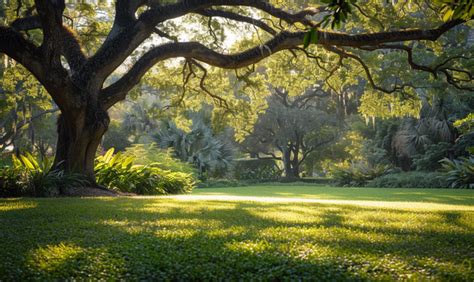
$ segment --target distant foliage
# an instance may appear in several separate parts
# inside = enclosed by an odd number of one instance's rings
[[[363,186],[369,181],[376,178],[386,174],[390,173],[392,170],[390,165],[377,164],[372,166],[367,164],[363,162],[352,163],[348,168],[337,168],[333,169],[332,174],[337,186]]]
[[[469,157],[463,157],[456,160],[443,159],[441,163],[444,171],[447,175],[447,180],[449,183],[450,187],[455,188],[467,188],[474,189],[474,156]]]
[[[52,169],[52,161],[47,158],[38,159],[29,153],[17,157],[13,154],[12,159],[12,166],[4,167],[0,169],[0,196],[5,197],[25,196],[44,197],[58,196],[64,188],[71,187],[79,187],[88,185],[89,183],[81,174],[65,173],[64,171]]]
[[[96,165],[95,170],[97,182],[100,184],[117,191],[148,195],[177,194],[190,192],[195,187],[195,180],[192,174],[181,172],[175,172],[168,170],[161,169],[159,163],[151,163],[146,165],[134,164],[136,160],[135,156],[127,156],[120,152],[114,154],[114,148],[107,151],[104,155],[96,158]]]
[[[225,187],[238,187],[247,186],[249,183],[246,181],[242,181],[230,179],[210,179],[204,182],[200,183],[199,183],[198,187],[201,188],[212,188],[216,187],[220,188]]]
[[[120,152],[132,144],[129,140],[129,134],[117,120],[112,120],[110,124],[106,134],[104,136],[101,146],[106,150],[114,148]]]
[[[0,168],[0,197],[18,197],[24,195],[26,195],[29,189],[28,180],[28,176],[25,171],[12,167],[9,166]]]
[[[415,171],[413,172],[406,172],[390,174],[384,175],[376,178],[370,181],[365,185],[366,187],[389,188],[445,188],[449,187],[445,174],[437,172],[429,172],[431,173]]]
[[[233,172],[234,178],[238,180],[252,180],[263,181],[274,180],[278,179],[281,175],[281,171],[278,167],[275,160],[269,159],[241,159],[235,161]]]
[[[175,122],[171,121],[163,122],[162,127],[155,137],[155,139],[162,148],[173,148],[175,156],[182,161],[193,164],[197,169],[202,180],[211,177],[223,177],[231,168],[235,153],[233,147],[226,139],[224,135],[216,135],[211,125],[211,120],[208,112],[203,112],[190,113],[192,124],[190,130],[187,132],[177,126]]]
[[[447,157],[452,146],[452,144],[444,142],[439,142],[441,143],[425,145],[424,150],[424,154],[418,154],[413,157],[413,162],[416,170],[423,171],[433,171],[439,169],[441,165],[439,161]]]
[[[474,131],[471,131],[473,132],[466,133],[460,136],[456,141],[453,147],[453,152],[455,156],[467,156],[470,154],[474,154]]]
[[[175,172],[179,172],[191,174],[197,174],[197,172],[193,165],[189,163],[181,161],[173,157],[174,153],[173,149],[162,149],[158,147],[154,142],[150,144],[135,144],[125,149],[124,154],[126,156],[130,156],[135,158],[134,164],[145,165],[152,163],[156,167],[160,168],[164,170],[169,170]]]

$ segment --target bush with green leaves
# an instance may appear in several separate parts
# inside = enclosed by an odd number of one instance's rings
[[[411,172],[405,172],[389,174],[378,177],[370,181],[365,185],[366,187],[389,188],[448,188],[449,186],[443,173],[435,172],[429,172],[413,171]]]
[[[174,153],[172,148],[164,149],[158,147],[154,142],[150,144],[135,144],[126,148],[124,152],[124,156],[133,156],[135,159],[134,164],[145,165],[153,163],[155,167],[158,167],[164,170],[169,170],[169,171],[186,173],[190,174],[197,175],[197,172],[193,165],[189,163],[181,161],[173,157]]]
[[[470,157],[462,157],[458,159],[452,160],[446,158],[441,161],[442,166],[443,170],[446,174],[446,178],[451,188],[467,188],[474,189],[474,156],[471,155]]]
[[[246,180],[267,181],[274,180],[278,179],[281,175],[281,171],[273,159],[239,159],[235,161],[233,169],[233,175],[235,179],[240,180]]]
[[[201,188],[228,187],[241,187],[246,186],[252,181],[242,181],[231,179],[209,179],[204,182],[199,183],[198,187]]]
[[[345,168],[337,168],[333,169],[332,174],[336,185],[341,186],[356,186],[358,187],[363,186],[369,181],[376,178],[389,173],[393,171],[390,165],[377,164],[375,165],[369,165],[364,162],[354,162],[356,163],[351,163],[349,167]]]
[[[7,166],[0,169],[0,196],[6,197],[25,196],[46,197],[57,196],[62,193],[65,188],[70,187],[79,187],[88,185],[89,183],[81,174],[69,173],[52,168],[52,160],[45,157],[39,159],[28,153],[17,157],[12,154],[12,166]]]
[[[449,152],[453,145],[449,143],[445,142],[440,142],[436,144],[428,144],[424,146],[424,154],[418,154],[413,157],[413,163],[416,168],[416,170],[421,171],[434,171],[442,167],[439,161],[444,158],[448,157]]]
[[[209,178],[218,178],[223,177],[231,170],[235,153],[234,147],[230,141],[228,131],[224,131],[219,134],[216,133],[212,126],[212,111],[206,108],[198,112],[187,112],[187,116],[192,122],[189,132],[182,129],[172,120],[162,121],[161,128],[154,138],[161,148],[173,148],[174,155],[182,161],[193,164],[196,168],[201,180]]]
[[[96,157],[95,175],[96,174],[97,183],[117,191],[148,195],[176,194],[189,192],[195,187],[195,178],[191,173],[177,172],[161,169],[159,163],[152,163],[145,165],[135,164],[136,159],[135,156],[129,156],[119,152],[114,155],[114,149],[110,148],[104,155]]]
[[[0,197],[19,197],[27,194],[29,186],[28,183],[28,176],[25,170],[21,170],[11,166],[5,166],[0,169]]]

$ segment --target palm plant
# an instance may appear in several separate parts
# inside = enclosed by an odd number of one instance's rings
[[[465,157],[455,160],[451,160],[446,158],[441,161],[444,172],[447,174],[447,180],[452,188],[474,188],[474,156],[470,156],[469,158]]]
[[[449,120],[447,114],[452,102],[445,101],[445,99],[440,98],[430,103],[425,100],[421,111],[419,119],[408,118],[404,119],[398,130],[393,136],[391,144],[392,151],[395,153],[400,166],[408,171],[412,166],[412,158],[417,155],[424,154],[429,145],[436,144],[443,142],[453,144],[457,136],[456,131]]]
[[[13,165],[12,170],[16,172],[18,176],[17,181],[22,194],[27,194],[35,196],[57,196],[62,192],[64,188],[71,187],[77,187],[86,186],[90,184],[88,180],[79,174],[71,173],[66,173],[65,171],[56,169],[52,166],[53,162],[50,158],[44,157],[38,159],[29,153],[24,154],[26,155],[12,156],[12,161]]]
[[[189,133],[177,127],[175,123],[171,121],[162,122],[162,126],[158,133],[154,136],[161,148],[173,148],[176,155],[180,160],[194,164],[197,168],[201,177],[205,177],[207,173],[215,176],[219,176],[225,174],[230,169],[234,155],[234,148],[228,143],[223,136],[215,136],[210,125],[210,120],[204,112],[191,114],[192,124]]]

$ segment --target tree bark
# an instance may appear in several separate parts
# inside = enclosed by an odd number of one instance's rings
[[[95,155],[102,138],[108,127],[110,120],[106,111],[96,105],[88,105],[76,112],[65,115],[63,112],[59,117],[57,124],[58,136],[56,154],[53,167],[56,169],[63,169],[69,172],[76,172],[84,175],[92,184],[96,184],[94,170],[94,165]]]
[[[282,160],[284,164],[285,178],[289,180],[298,179],[299,177],[299,171],[298,156],[296,155],[293,156],[293,160],[291,157],[291,150],[287,147],[283,153],[283,157]]]

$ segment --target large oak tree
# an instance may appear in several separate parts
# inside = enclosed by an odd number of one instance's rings
[[[94,157],[102,137],[107,130],[109,123],[108,109],[126,98],[127,94],[154,65],[161,61],[174,58],[184,58],[193,64],[202,67],[201,63],[225,69],[235,69],[254,64],[275,53],[285,50],[300,50],[307,32],[304,28],[312,27],[315,31],[315,43],[343,58],[355,60],[364,66],[369,81],[376,87],[370,75],[370,71],[359,56],[350,50],[363,50],[368,52],[380,49],[399,50],[406,53],[409,64],[414,69],[428,72],[460,87],[463,81],[459,81],[453,73],[464,71],[449,69],[450,58],[438,66],[423,66],[412,61],[412,48],[401,43],[409,41],[434,41],[451,29],[464,23],[466,19],[452,19],[429,28],[408,27],[404,29],[365,33],[354,33],[334,32],[321,28],[321,16],[335,12],[323,6],[296,11],[275,6],[269,0],[180,0],[176,1],[138,0],[116,0],[112,29],[94,54],[86,54],[73,30],[64,22],[65,0],[37,0],[26,13],[18,13],[17,18],[6,25],[0,26],[0,52],[15,60],[33,74],[51,96],[61,112],[58,122],[58,138],[55,165],[69,171],[79,171],[94,180]],[[269,39],[255,46],[230,54],[198,42],[184,42],[168,36],[159,26],[168,21],[188,15],[194,14],[204,17],[217,17],[248,24],[267,33]],[[111,84],[105,84],[106,80],[153,34],[172,39],[147,50],[118,80]],[[32,41],[25,35],[31,30],[39,30],[43,36],[40,45]],[[239,7],[250,7],[254,13],[237,13]],[[263,18],[259,13],[267,14]]]

